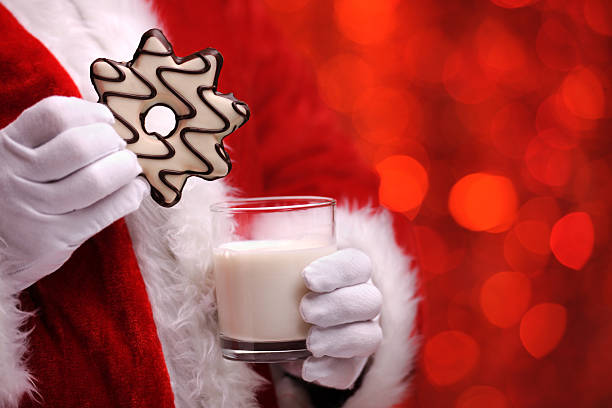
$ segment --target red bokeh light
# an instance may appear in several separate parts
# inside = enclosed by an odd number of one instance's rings
[[[578,146],[579,141],[576,135],[568,131],[564,131],[557,127],[555,128],[549,128],[542,131],[538,133],[538,138],[543,141],[550,146],[556,149],[563,150],[567,150],[572,149]]]
[[[460,331],[453,330],[440,333],[428,340],[424,348],[424,359],[425,369],[431,382],[437,385],[447,385],[455,383],[465,377],[474,367],[478,361],[479,353],[479,346],[472,337]]]
[[[523,316],[520,326],[520,337],[523,345],[528,352],[535,358],[542,358],[554,350],[561,340],[566,329],[567,313],[565,307],[558,304],[550,303],[542,303],[533,307]]]
[[[364,144],[364,149],[368,150],[363,154],[370,159],[369,161],[375,164],[392,155],[397,155],[410,156],[416,160],[428,171],[430,167],[430,161],[426,150],[423,145],[413,139],[407,138],[399,138],[391,140],[387,140],[382,144],[369,142],[365,139],[360,139]]]
[[[532,220],[538,220],[546,223],[550,227],[561,217],[561,210],[557,201],[554,197],[548,196],[541,196],[539,197],[535,197],[529,200],[522,205],[519,211],[519,218],[521,221]]]
[[[524,273],[531,277],[541,274],[545,269],[548,263],[549,255],[547,254],[541,254],[531,250],[523,244],[517,235],[516,228],[507,233],[504,240],[503,256],[509,266],[513,269]]]
[[[605,103],[605,96],[601,82],[592,70],[585,67],[581,67],[571,72],[564,80],[562,86],[562,95],[563,101],[572,114],[580,118],[589,119],[598,119],[602,117],[604,113]]]
[[[550,240],[550,246],[553,253],[559,262],[568,267],[577,270],[581,269],[586,263],[590,257],[594,246],[594,229],[592,221],[589,215],[584,212],[575,212],[566,215],[555,223],[552,229]]]
[[[551,129],[554,129],[566,139],[569,140],[574,139],[577,144],[581,136],[581,132],[589,130],[593,128],[593,121],[578,118],[571,113],[562,101],[558,94],[555,93],[541,102],[537,110],[536,117],[536,129],[540,132]]]
[[[514,231],[520,243],[528,250],[536,254],[547,255],[550,251],[549,244],[551,228],[546,222],[536,219],[531,220],[520,221],[515,227]]]
[[[566,101],[562,88],[560,91],[552,95],[553,106],[555,110],[556,117],[559,123],[577,134],[581,132],[589,131],[595,128],[596,124],[595,120],[577,116],[570,108],[570,104],[574,104],[576,107],[580,107],[580,100],[572,100]],[[591,96],[587,96],[586,98],[587,102]]]
[[[450,193],[449,200],[449,209],[456,222],[467,229],[475,231],[485,231],[494,229],[501,226],[509,228],[512,221],[514,221],[517,209],[517,196],[512,182],[506,177],[483,173],[475,173],[464,177],[455,183]]]
[[[525,162],[529,171],[534,178],[542,183],[552,186],[561,186],[567,183],[572,173],[572,156],[567,150],[558,149],[539,138],[535,138],[530,141],[525,154]]]
[[[335,14],[339,30],[349,39],[360,44],[369,44],[378,43],[386,39],[395,27],[395,9],[399,0],[384,0],[373,2],[366,0],[335,0]]]
[[[375,166],[380,176],[379,198],[382,204],[394,211],[401,212],[407,212],[415,209],[420,206],[428,190],[428,180],[427,173],[423,167],[419,162],[408,156],[398,155],[386,158]]]
[[[518,272],[500,272],[490,277],[483,285],[480,294],[480,303],[483,312],[489,322],[496,326],[503,328],[508,328],[519,322],[528,306],[531,296],[531,284],[528,277],[522,273]]]

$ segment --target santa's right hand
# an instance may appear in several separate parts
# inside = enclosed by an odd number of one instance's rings
[[[147,183],[138,176],[142,170],[134,154],[125,148],[126,144],[113,128],[114,118],[106,106],[72,97],[52,96],[41,101],[26,110],[12,123],[0,131],[0,279],[8,281],[18,292],[58,269],[83,242],[110,224],[138,208],[148,189]]]

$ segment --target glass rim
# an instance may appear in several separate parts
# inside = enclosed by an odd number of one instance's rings
[[[268,197],[256,197],[230,200],[214,203],[210,206],[210,211],[222,213],[238,213],[261,212],[274,212],[300,210],[313,208],[332,207],[336,205],[336,200],[330,197],[314,196],[270,196]],[[268,202],[272,203],[281,201],[285,201],[284,205],[251,206],[251,204],[258,203],[264,203]],[[295,202],[295,204],[286,204],[286,202]]]

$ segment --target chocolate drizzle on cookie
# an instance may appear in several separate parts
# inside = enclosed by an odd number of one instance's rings
[[[143,168],[144,175],[151,185],[151,196],[161,205],[167,207],[175,205],[180,199],[187,177],[192,176],[213,180],[225,176],[231,169],[231,162],[223,144],[223,138],[241,126],[249,119],[250,113],[247,105],[230,94],[222,94],[217,91],[218,79],[223,62],[221,54],[216,49],[208,48],[182,58],[175,55],[171,45],[159,29],[151,29],[144,34],[131,62],[118,62],[104,58],[97,59],[91,65],[90,76],[101,103],[108,105],[117,121],[115,126],[119,132],[123,126],[128,131],[130,136],[121,131],[130,149],[136,153]],[[144,121],[150,108],[160,105],[165,106],[174,112],[176,123],[174,128],[166,137],[154,132],[145,132]],[[193,77],[193,89],[179,91],[180,85],[190,83],[180,80],[182,75]],[[163,168],[152,161],[168,160],[168,165]],[[216,168],[215,163],[225,163],[222,169]],[[200,164],[195,167],[193,157]],[[136,105],[131,101],[141,101]]]

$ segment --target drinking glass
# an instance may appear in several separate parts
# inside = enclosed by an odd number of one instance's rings
[[[307,291],[302,276],[302,270],[315,259],[333,253],[336,249],[334,211],[336,202],[332,198],[308,196],[284,196],[241,199],[212,204],[214,271],[221,345],[224,358],[233,360],[268,363],[294,360],[310,356],[305,344],[309,325],[303,321],[299,312],[299,302]]]

